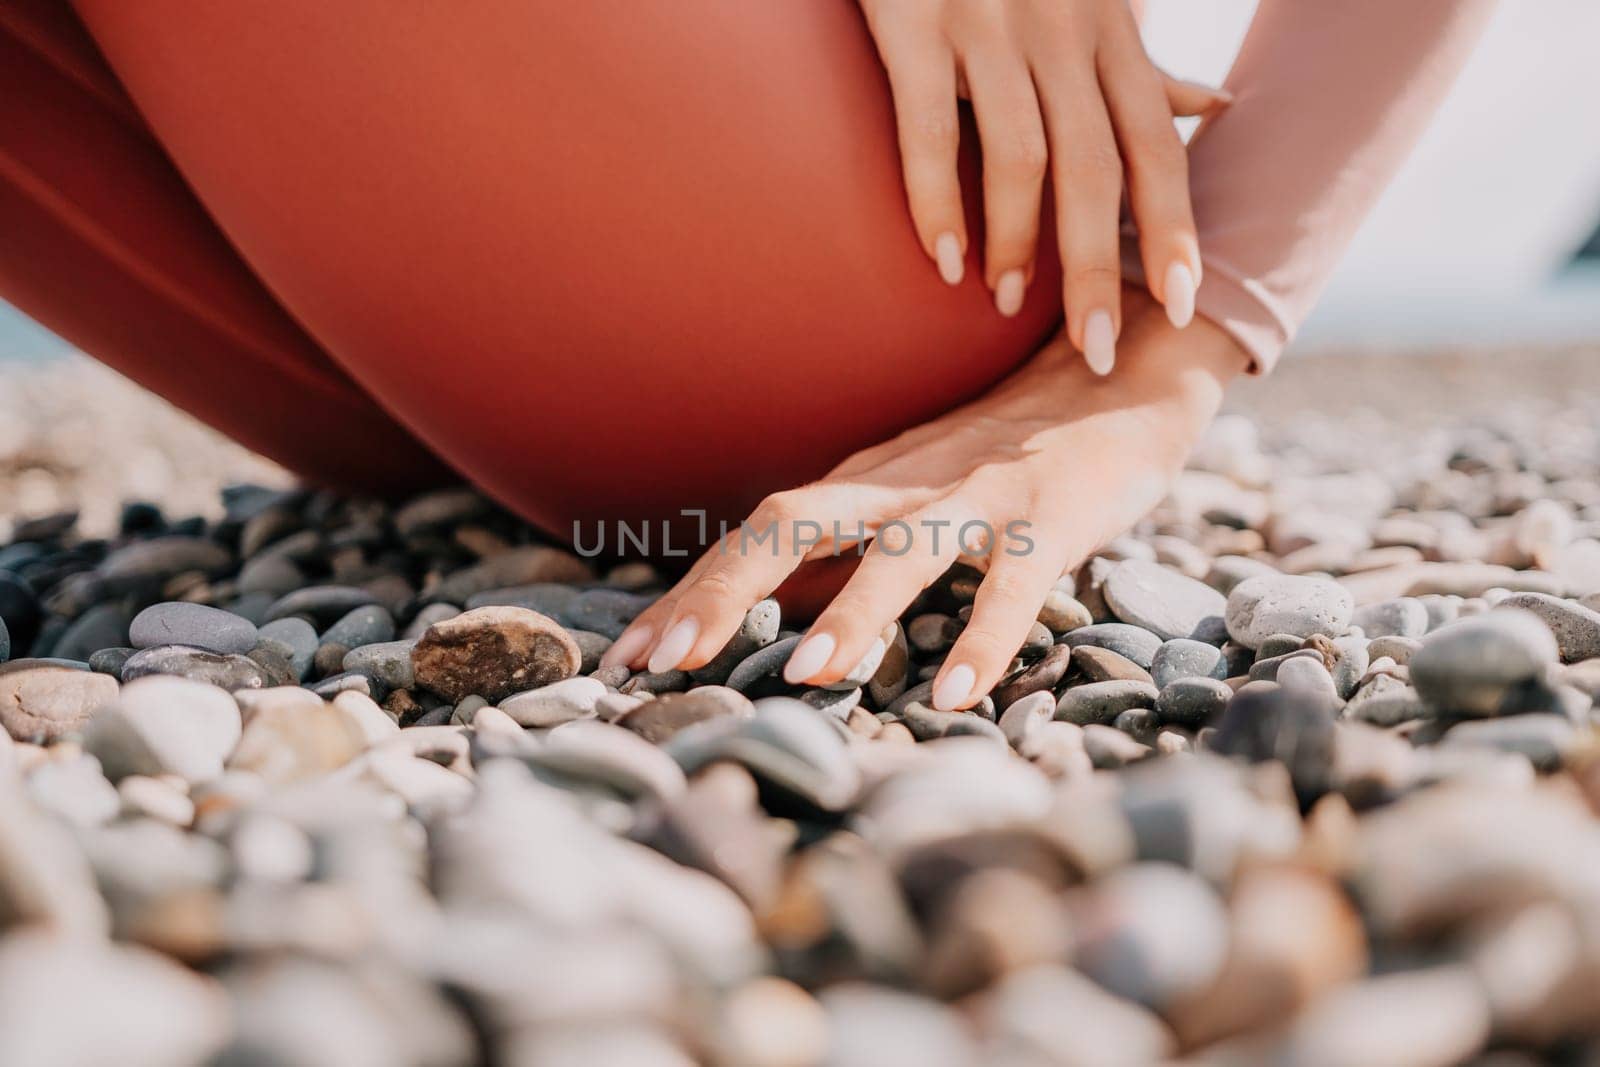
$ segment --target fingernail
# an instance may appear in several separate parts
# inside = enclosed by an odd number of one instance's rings
[[[688,654],[699,636],[700,625],[694,617],[688,617],[681,620],[668,630],[648,661],[648,670],[652,673],[659,673],[676,668]]]
[[[932,696],[935,711],[953,711],[968,700],[976,680],[975,671],[969,665],[961,664],[950,670],[941,681],[936,683]]]
[[[1186,327],[1192,320],[1195,308],[1196,285],[1193,273],[1185,263],[1175,262],[1169,268],[1166,274],[1163,291],[1166,314],[1173,326],[1180,329]]]
[[[1115,335],[1113,321],[1109,312],[1104,310],[1096,310],[1089,315],[1085,323],[1083,352],[1086,362],[1093,373],[1102,376],[1109,375],[1115,363]]]
[[[784,680],[790,684],[800,684],[814,675],[824,667],[835,651],[836,639],[826,632],[806,636],[794,650],[786,664],[783,673]]]
[[[653,627],[644,626],[634,629],[630,629],[608,648],[601,658],[601,666],[628,665],[648,646],[654,634]]]
[[[1021,309],[1024,298],[1024,273],[1019,269],[1013,269],[1001,274],[995,288],[995,304],[1000,314],[1005,317],[1014,317]]]
[[[934,245],[936,261],[939,273],[945,282],[952,286],[959,285],[964,275],[964,262],[959,240],[953,232],[945,232],[938,236]]]

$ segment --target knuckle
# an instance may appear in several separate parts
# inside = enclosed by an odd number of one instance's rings
[[[1060,154],[1063,173],[1075,184],[1099,186],[1120,185],[1123,174],[1123,164],[1121,155],[1113,144],[1093,142],[1074,145]]]
[[[737,591],[737,586],[730,573],[724,569],[714,569],[701,576],[695,583],[694,592],[699,597],[721,600],[732,597]]]
[[[786,490],[768,495],[762,500],[752,514],[750,522],[758,528],[763,528],[772,524],[784,524],[797,517],[800,510],[795,491]]]
[[[993,165],[1001,172],[1010,177],[1032,181],[1042,179],[1048,165],[1049,155],[1047,143],[1042,136],[1033,131],[1021,130],[1004,139],[993,156]]]
[[[1069,269],[1067,276],[1069,287],[1078,288],[1120,284],[1121,278],[1120,266],[1116,265],[1116,257],[1108,257],[1107,262],[1075,265]]]

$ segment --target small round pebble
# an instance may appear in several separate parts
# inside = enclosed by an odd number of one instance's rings
[[[138,649],[146,649],[161,645],[184,645],[220,654],[245,653],[255,647],[259,638],[257,627],[249,621],[229,612],[199,604],[183,602],[165,602],[148,607],[134,617],[128,628],[129,644]]]

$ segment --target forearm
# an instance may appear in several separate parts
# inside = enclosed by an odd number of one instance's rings
[[[1226,330],[1250,352],[1256,370],[1268,370],[1308,313],[1363,219],[1418,139],[1481,34],[1494,0],[1264,0],[1227,82],[1234,104],[1203,127],[1190,145],[1190,182],[1205,273],[1196,309]],[[1138,256],[1125,254],[1125,265],[1134,270]]]

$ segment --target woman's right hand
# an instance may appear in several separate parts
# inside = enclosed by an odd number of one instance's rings
[[[1001,315],[1017,314],[1034,269],[1044,175],[1052,174],[1068,338],[1098,375],[1110,372],[1121,327],[1119,221],[1125,177],[1149,289],[1177,327],[1190,322],[1202,270],[1188,190],[1186,151],[1172,123],[1173,116],[1202,114],[1228,102],[1227,93],[1168,78],[1146,56],[1128,0],[859,0],[893,90],[905,185],[918,238],[948,284],[961,283],[968,244],[957,172],[958,94],[972,100],[982,149],[986,233],[985,278]]]

